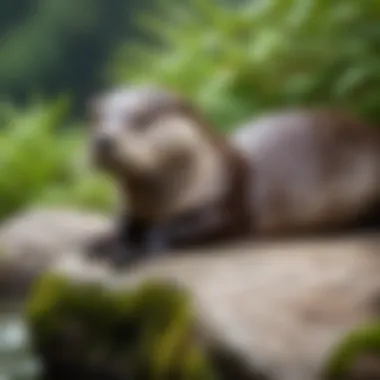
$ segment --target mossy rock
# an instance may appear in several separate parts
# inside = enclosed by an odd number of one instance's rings
[[[44,362],[45,378],[54,379],[72,378],[107,379],[201,379],[209,380],[217,378],[205,351],[197,340],[193,330],[193,317],[190,301],[186,294],[174,286],[153,281],[145,283],[135,290],[110,290],[98,284],[74,284],[66,279],[55,275],[45,275],[36,285],[28,306],[27,319],[31,333],[32,343]]]
[[[380,320],[378,322],[358,328],[347,335],[338,346],[332,355],[327,365],[326,380],[349,379],[359,378],[362,379],[373,378],[379,378],[380,374]],[[356,365],[358,360],[367,358],[376,358],[376,368],[363,369],[367,373],[357,373]],[[376,376],[374,373],[376,370]]]

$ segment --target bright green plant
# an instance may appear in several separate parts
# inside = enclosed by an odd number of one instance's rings
[[[108,182],[93,173],[85,166],[83,158],[84,142],[83,129],[74,128],[62,129],[69,105],[67,99],[63,98],[49,103],[39,102],[21,111],[5,104],[1,106],[0,135],[0,218],[4,218],[10,214],[36,203],[42,203],[67,204],[92,208],[108,208],[112,202],[112,194],[108,186]]]
[[[162,15],[145,15],[141,20],[143,26],[160,45],[154,48],[150,45],[126,46],[120,50],[111,71],[116,81],[156,83],[174,88],[189,96],[220,126],[228,126],[261,111],[278,107],[298,105],[335,105],[349,108],[380,122],[378,102],[380,98],[380,45],[380,3],[376,0],[357,1],[353,0],[254,0],[225,5],[217,0],[190,0],[190,5],[175,1],[165,1]]]
[[[366,355],[376,355],[377,358],[380,353],[380,328],[379,321],[375,321],[374,323],[356,328],[344,337],[332,354],[326,366],[326,380],[342,379],[347,378],[355,363],[355,360]]]

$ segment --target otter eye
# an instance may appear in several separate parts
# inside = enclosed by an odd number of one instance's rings
[[[143,115],[139,115],[134,118],[133,117],[132,124],[133,128],[137,131],[140,132],[144,132],[148,129],[151,124],[151,120],[152,121],[150,116],[145,114]]]

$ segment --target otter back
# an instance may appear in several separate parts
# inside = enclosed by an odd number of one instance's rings
[[[366,125],[350,116],[327,110],[295,110],[266,116],[257,119],[239,129],[232,137],[232,142],[248,161],[253,172],[250,188],[250,206],[255,216],[257,232],[262,233],[287,233],[291,231],[322,230],[354,224],[371,213],[378,217],[380,194],[380,135],[379,130]]]

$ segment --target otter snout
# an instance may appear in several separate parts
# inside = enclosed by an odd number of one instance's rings
[[[94,149],[96,154],[103,157],[109,157],[115,149],[115,144],[114,139],[110,136],[106,134],[101,134],[103,135],[96,136],[93,143]]]
[[[105,133],[101,133],[93,137],[91,146],[92,154],[92,161],[95,166],[103,170],[109,171],[116,163],[117,142],[114,137],[110,135]]]

